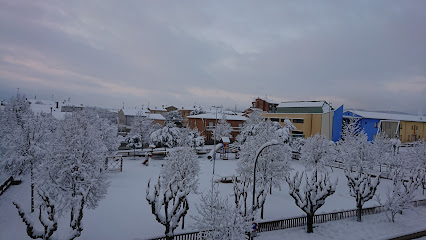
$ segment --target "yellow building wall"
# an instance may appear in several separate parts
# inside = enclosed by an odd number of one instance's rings
[[[324,135],[327,139],[331,140],[332,135],[332,131],[333,121],[334,112],[328,112],[330,113],[326,113],[322,114],[322,119],[321,134]]]
[[[324,114],[299,114],[279,113],[264,113],[261,115],[265,118],[278,118],[280,119],[279,124],[280,122],[280,125],[284,126],[284,122],[281,122],[281,119],[286,119],[284,118],[293,119],[304,119],[304,123],[296,123],[292,122],[297,129],[299,131],[303,131],[305,138],[312,136],[318,133],[318,134],[322,134],[322,123],[323,115],[326,115]]]
[[[418,122],[413,122],[401,121],[400,124],[400,138],[401,142],[410,142],[414,139],[413,135],[416,135],[416,140],[423,139],[425,139],[426,133],[426,123]]]

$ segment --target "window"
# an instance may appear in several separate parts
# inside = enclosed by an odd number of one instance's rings
[[[279,118],[270,118],[271,121],[275,122],[279,122]]]
[[[304,119],[293,119],[293,123],[304,123]]]
[[[209,127],[213,127],[213,122],[209,122]]]
[[[292,131],[292,134],[303,134],[303,131]]]

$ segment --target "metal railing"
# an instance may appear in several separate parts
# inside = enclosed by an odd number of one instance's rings
[[[279,220],[263,222],[258,223],[258,232],[264,232],[304,226],[307,224],[307,220],[306,216],[301,216],[292,218]],[[347,218],[355,217],[357,211],[355,208],[350,210],[335,212],[320,214],[314,216],[314,224],[323,223],[342,219]],[[190,232],[186,233],[176,234],[173,239],[178,240],[190,240],[201,239],[197,237],[199,237],[202,232]],[[368,215],[380,213],[385,211],[384,206],[375,206],[377,207],[363,208],[362,211],[362,215]],[[426,206],[426,199],[421,200],[412,201],[413,207],[422,206]],[[160,237],[158,238],[153,238],[150,240],[166,240],[166,237]]]

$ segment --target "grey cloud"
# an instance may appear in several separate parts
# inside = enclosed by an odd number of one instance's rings
[[[0,54],[40,62],[68,72],[77,73],[61,77],[65,89],[51,89],[91,103],[118,106],[124,101],[130,105],[153,104],[176,104],[185,105],[197,102],[207,105],[224,104],[232,107],[236,104],[242,107],[250,105],[250,96],[254,97],[267,95],[287,100],[325,98],[336,99],[335,103],[374,110],[391,107],[395,110],[411,112],[426,112],[425,91],[410,92],[406,87],[398,91],[398,86],[416,79],[424,80],[426,75],[426,31],[424,25],[426,21],[426,4],[422,1],[401,2],[397,1],[319,2],[293,2],[257,1],[209,2],[182,1],[175,3],[154,1],[150,2],[130,1],[119,3],[112,1],[95,1],[37,2],[29,4],[4,0],[0,4]],[[7,63],[2,60],[0,70],[12,71],[22,75],[46,79],[52,81],[58,78],[50,72],[38,72],[16,64]],[[134,87],[134,91],[119,95],[107,87],[99,91],[90,92],[98,83],[85,80],[86,76],[104,81],[100,86],[120,85]],[[0,84],[13,92],[22,82],[15,78],[13,83],[0,74]],[[66,90],[67,83],[88,88],[80,94]],[[201,89],[209,96],[204,98],[195,94],[194,88]],[[18,50],[4,50],[13,44]],[[235,93],[236,97],[228,98],[225,94]],[[35,85],[30,91],[40,91]],[[49,89],[42,89],[49,96]],[[33,51],[17,51],[21,48]]]

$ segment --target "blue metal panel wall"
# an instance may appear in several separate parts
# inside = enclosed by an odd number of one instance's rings
[[[380,120],[376,119],[369,119],[365,118],[360,120],[361,122],[361,127],[367,135],[368,137],[368,141],[372,141],[374,140],[374,136],[377,134],[378,126]]]
[[[334,112],[333,121],[332,140],[332,141],[336,142],[340,140],[341,139],[342,127],[343,117],[342,119],[343,113],[343,104],[342,106],[335,110]]]
[[[356,114],[354,114],[350,111],[345,111],[347,112],[343,113],[343,116],[352,116],[361,118],[359,123],[362,130],[366,133],[368,137],[368,141],[372,141],[374,140],[374,136],[377,134],[378,126],[380,119],[375,119],[363,118],[363,117]]]

